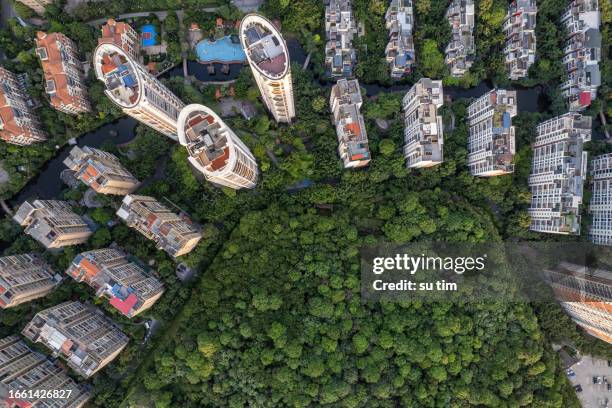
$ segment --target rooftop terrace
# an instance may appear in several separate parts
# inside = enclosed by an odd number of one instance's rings
[[[243,25],[241,28],[241,39],[249,60],[265,75],[274,78],[279,78],[285,75],[289,67],[288,51],[284,42],[277,30],[266,20],[258,16],[247,16],[243,21]]]

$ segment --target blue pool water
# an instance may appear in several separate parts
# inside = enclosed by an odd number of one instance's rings
[[[142,46],[146,47],[148,46],[152,46],[156,45],[156,41],[157,35],[156,31],[155,26],[151,24],[147,24],[147,25],[142,26],[141,30],[142,42]]]
[[[209,63],[216,62],[227,63],[234,62],[236,63],[246,61],[246,56],[242,48],[240,43],[233,43],[229,35],[221,39],[211,42],[208,40],[201,40],[196,46],[196,53],[200,62]]]

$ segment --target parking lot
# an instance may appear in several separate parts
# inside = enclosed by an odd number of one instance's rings
[[[573,385],[580,385],[582,388],[582,392],[578,392],[577,394],[584,408],[600,408],[607,407],[612,408],[612,390],[608,392],[608,388],[604,378],[608,383],[612,384],[612,367],[608,366],[607,360],[597,359],[587,355],[583,357],[581,361],[571,367],[575,374],[570,380]],[[601,384],[593,384],[593,377],[601,377]]]

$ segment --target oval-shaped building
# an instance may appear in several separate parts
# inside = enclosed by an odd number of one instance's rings
[[[105,94],[127,114],[177,141],[177,120],[184,103],[141,65],[132,58],[120,47],[111,43],[102,43],[96,48],[93,54],[93,65],[97,78],[105,84]]]
[[[295,108],[288,48],[281,34],[271,22],[262,16],[253,13],[245,16],[242,20],[240,26],[240,40],[253,74],[260,90],[263,101],[277,122],[283,122],[290,123],[295,116]]]
[[[248,188],[254,188],[257,182],[258,170],[256,160],[248,148],[228,126],[223,122],[219,116],[206,106],[198,104],[192,104],[185,107],[180,113],[178,121],[178,135],[179,143],[187,148],[190,163],[208,179],[213,183],[235,189]]]

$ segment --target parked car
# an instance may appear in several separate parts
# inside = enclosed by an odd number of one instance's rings
[[[592,379],[593,384],[597,384],[598,382],[598,378],[595,376],[593,376]]]
[[[570,378],[575,377],[575,372],[570,368],[569,370],[568,368],[566,372],[567,374]]]
[[[607,389],[608,391],[612,391],[612,384],[608,383],[607,385]]]
[[[582,388],[580,384],[579,384],[575,386],[574,387],[575,390],[578,394],[578,392],[582,392]]]
[[[601,384],[599,385],[603,384],[603,380],[601,376],[598,376],[597,379],[597,384]]]
[[[607,360],[608,367],[612,367],[612,360]]]

